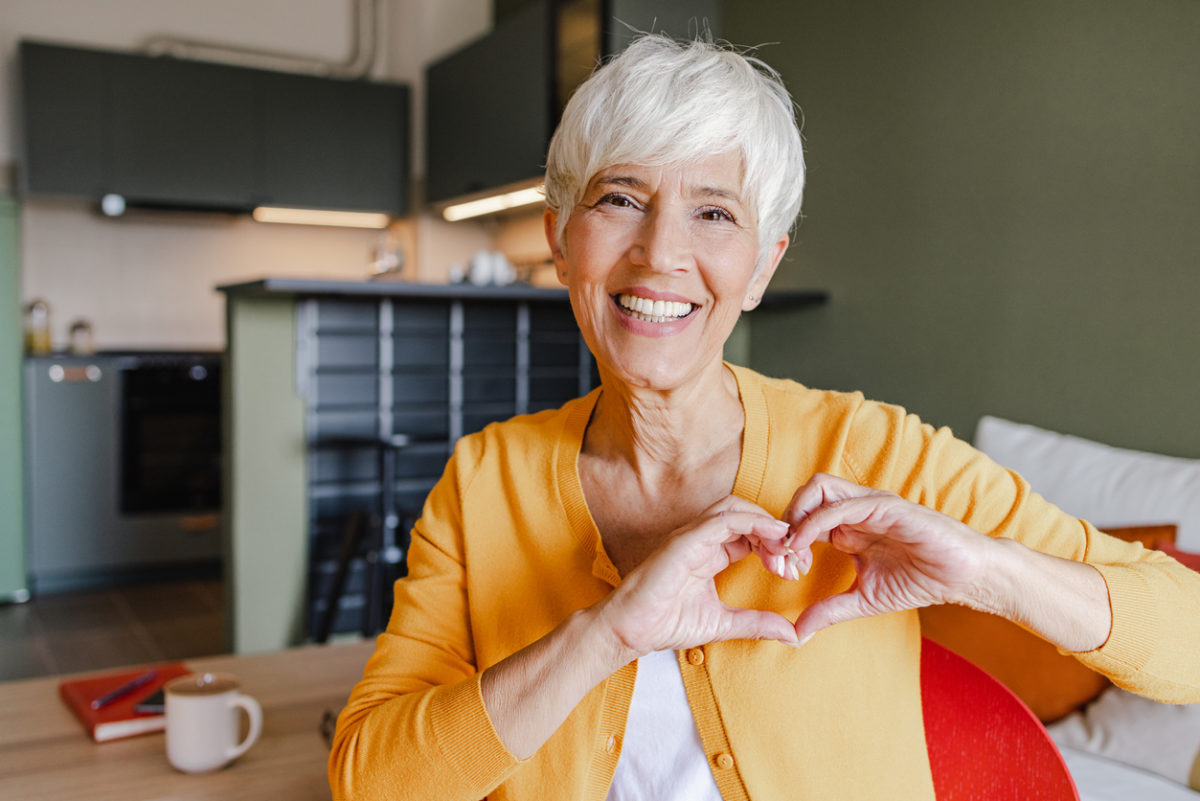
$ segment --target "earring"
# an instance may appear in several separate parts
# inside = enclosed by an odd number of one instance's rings
[[[754,295],[748,295],[747,298],[750,302],[756,302],[758,298]]]

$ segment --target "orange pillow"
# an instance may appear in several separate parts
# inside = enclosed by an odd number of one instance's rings
[[[1180,550],[1174,546],[1173,542],[1160,542],[1155,545],[1156,549],[1170,556],[1183,565],[1195,571],[1200,572],[1200,553],[1189,552]]]
[[[1112,536],[1131,542],[1140,542],[1144,547],[1152,549],[1159,549],[1162,544],[1173,546],[1176,536],[1177,526],[1172,524],[1149,525],[1103,528],[1104,532]]]
[[[1066,715],[1097,697],[1110,684],[1106,678],[1084,666],[1071,657],[1060,654],[1054,646],[1037,636],[1002,618],[955,605],[944,605],[920,609],[923,635],[957,652],[993,675],[1020,697],[1043,722],[1050,722]],[[1106,533],[1130,541],[1141,542],[1148,547],[1160,547],[1165,553],[1174,541],[1176,525],[1153,525],[1105,529]]]

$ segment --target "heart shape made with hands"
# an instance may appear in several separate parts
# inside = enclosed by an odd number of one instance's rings
[[[848,620],[944,603],[961,603],[978,583],[982,552],[992,541],[949,516],[891,493],[860,485],[835,476],[818,473],[798,489],[780,518],[789,528],[787,535],[778,539],[751,539],[749,546],[769,572],[788,581],[809,573],[813,564],[812,544],[822,542],[851,558],[856,576],[848,588],[812,602],[794,623],[800,645],[820,630]]]

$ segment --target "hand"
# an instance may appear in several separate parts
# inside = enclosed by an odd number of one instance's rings
[[[653,651],[685,648],[728,639],[774,639],[792,643],[797,640],[791,621],[773,612],[732,608],[719,601],[713,578],[725,568],[755,551],[768,569],[785,578],[786,562],[781,540],[788,535],[789,525],[774,518],[759,506],[731,495],[709,508],[694,521],[672,532],[662,547],[639,565],[603,603],[599,612],[630,659]]]
[[[784,543],[798,554],[805,573],[811,562],[811,543],[824,542],[852,557],[857,573],[855,583],[846,591],[818,601],[803,612],[794,626],[800,644],[819,630],[846,620],[943,603],[965,603],[974,606],[991,540],[954,519],[890,493],[867,488],[833,476],[818,474],[798,490],[781,518],[791,524],[792,536]]]

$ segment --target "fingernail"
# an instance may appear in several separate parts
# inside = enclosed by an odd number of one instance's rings
[[[772,524],[780,531],[786,531],[790,529],[790,524],[784,521],[780,520],[772,520]]]
[[[791,544],[795,537],[795,533],[793,533],[788,535],[782,542],[782,546],[790,548]]]
[[[792,580],[798,580],[800,576],[798,565],[798,560],[797,555],[793,552],[786,553],[787,577]]]
[[[777,640],[782,644],[795,649],[799,649],[812,639],[813,634],[810,634],[797,642],[794,642],[782,640]]]

